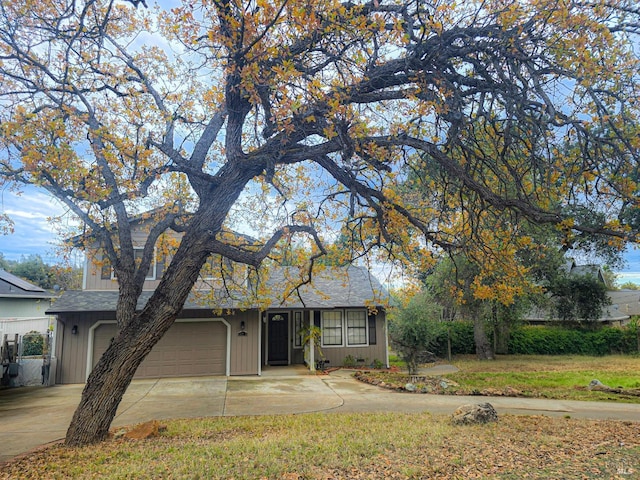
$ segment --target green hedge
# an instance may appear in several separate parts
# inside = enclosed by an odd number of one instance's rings
[[[472,322],[454,321],[456,322],[447,322],[438,337],[433,348],[433,353],[440,358],[447,358],[447,329],[449,329],[451,337],[451,345],[452,355],[475,354],[474,327]]]
[[[526,326],[520,327],[511,332],[509,344],[509,353],[513,354],[534,355],[552,355],[573,354],[601,356],[611,354],[626,354],[638,352],[637,337],[637,324],[623,328],[613,327],[603,327],[595,331],[543,326]]]
[[[573,354],[599,356],[611,354],[629,354],[638,353],[637,331],[639,327],[637,322],[626,327],[603,327],[597,330],[584,330],[550,326],[523,326],[516,328],[511,332],[508,349],[510,354],[534,355],[554,355]],[[473,331],[473,322],[452,322],[446,325],[451,331],[452,355],[475,354],[475,345]],[[447,332],[445,327],[438,336],[432,352],[439,358],[447,358]]]

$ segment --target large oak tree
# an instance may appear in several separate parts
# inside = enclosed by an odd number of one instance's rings
[[[177,317],[204,263],[213,252],[256,268],[277,244],[296,235],[310,238],[314,255],[322,253],[319,230],[341,226],[357,244],[352,253],[359,256],[368,252],[421,262],[435,249],[453,250],[474,245],[498,256],[518,218],[557,226],[569,237],[583,233],[608,236],[617,246],[636,239],[636,233],[624,220],[637,205],[639,62],[633,49],[640,16],[633,0],[583,1],[533,0],[444,1],[388,0],[341,2],[334,0],[191,0],[169,10],[137,0],[0,0],[1,169],[4,183],[39,185],[61,200],[80,221],[83,233],[103,246],[119,282],[117,317],[120,332],[90,375],[66,437],[68,446],[104,440],[121,399],[140,363]],[[184,234],[157,289],[140,313],[135,308],[158,238],[171,229]],[[437,167],[441,179],[423,184],[437,197],[446,196],[446,209],[399,195],[397,185],[407,178],[408,170],[422,171]],[[149,235],[141,260],[136,263],[129,221],[144,210],[151,211]],[[270,224],[272,236],[247,247],[227,233],[241,219],[257,231]],[[570,213],[579,207],[597,211],[602,221],[582,223]]]

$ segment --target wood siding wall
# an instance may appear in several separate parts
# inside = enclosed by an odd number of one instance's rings
[[[387,351],[386,334],[385,313],[380,310],[376,316],[376,344],[362,347],[352,346],[344,346],[336,347],[326,346],[322,347],[322,351],[324,358],[330,362],[327,366],[330,367],[342,366],[345,359],[349,355],[357,359],[359,358],[365,361],[360,364],[371,365],[376,359],[386,365],[387,363]],[[320,358],[316,350],[316,361]]]
[[[86,379],[87,351],[89,340],[89,332],[92,325],[99,321],[114,321],[114,313],[76,313],[59,316],[56,346],[56,383],[64,384],[75,383],[84,383]],[[259,371],[259,358],[264,364],[266,356],[263,340],[265,331],[261,331],[261,319],[256,309],[229,315],[213,315],[210,310],[187,310],[179,317],[187,319],[223,317],[230,326],[229,374],[234,375],[257,375]],[[376,360],[386,364],[387,360],[386,326],[384,312],[379,312],[376,316],[376,344],[362,347],[322,347],[323,357],[329,361],[329,366],[341,366],[347,356],[364,359],[363,364],[370,365]],[[303,363],[303,350],[290,347],[290,360],[292,364]],[[70,332],[75,324],[78,328],[78,333],[74,335]],[[290,343],[293,338],[293,324],[291,324]],[[322,358],[316,351],[315,360]],[[243,320],[246,325],[243,331],[241,327]],[[304,319],[308,318],[308,312],[305,312]]]
[[[102,313],[104,314],[88,314],[78,313],[59,316],[57,331],[56,355],[57,359],[56,372],[56,383],[63,384],[84,383],[86,379],[86,369],[88,342],[88,336],[90,328],[94,323],[100,320],[114,320],[114,314]],[[78,327],[78,333],[74,335],[71,332],[74,325]]]
[[[250,310],[243,312],[238,312],[232,316],[224,316],[231,326],[230,375],[258,375],[258,368],[260,344],[260,333],[259,312],[255,310]],[[241,331],[241,323],[245,321],[245,329]]]
[[[102,266],[104,262],[102,253],[96,245],[88,250],[87,259],[87,263],[84,274],[84,290],[118,290],[118,285],[115,279],[107,278],[103,278],[102,271]],[[156,267],[155,278],[144,282],[143,290],[150,291],[156,289],[159,284],[164,270],[170,263],[171,257],[165,257],[158,251],[155,259]],[[134,247],[143,247],[148,233],[147,229],[142,225],[134,225],[132,232]],[[212,278],[207,278],[207,280],[199,280],[194,287],[195,290],[208,290],[212,288],[217,289],[222,288],[223,284],[220,279]],[[233,273],[234,283],[242,286],[247,274],[247,268],[243,265],[230,263]],[[180,239],[182,234],[172,232],[168,234],[174,237],[177,243]],[[217,265],[216,261],[213,265]],[[207,272],[207,276],[211,275]]]
[[[79,383],[84,383],[86,379],[87,350],[89,342],[89,331],[92,325],[99,321],[114,321],[114,313],[76,313],[58,316],[58,338],[56,346],[57,363],[56,368],[56,383],[62,384]],[[224,318],[231,326],[230,375],[258,375],[260,330],[258,311],[239,312],[233,315],[214,315],[208,310],[186,310],[179,318]],[[242,321],[244,321],[246,335],[240,335]],[[74,325],[78,327],[77,335],[72,335],[71,331]]]
[[[90,258],[85,274],[85,290],[96,290],[100,291],[109,290],[118,290],[118,284],[116,279],[110,279],[102,278],[102,270],[99,266],[101,256],[94,256]],[[198,280],[194,286],[194,290],[202,290],[219,289],[223,288],[223,282],[219,279],[208,279],[206,280]],[[233,269],[234,282],[240,285],[244,283],[244,275],[246,275],[246,269],[242,266],[234,264]],[[145,280],[142,290],[149,291],[155,290],[159,284],[162,275],[162,271],[156,271],[156,279],[152,280]],[[166,268],[170,259],[167,259],[164,268]]]

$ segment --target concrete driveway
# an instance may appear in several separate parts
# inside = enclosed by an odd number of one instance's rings
[[[120,405],[113,426],[133,424],[155,419],[198,417],[307,413],[312,412],[379,412],[390,411],[410,413],[429,412],[436,414],[450,414],[459,406],[466,403],[490,402],[499,413],[526,414],[539,414],[577,418],[610,419],[640,421],[640,405],[497,397],[474,397],[429,395],[398,393],[361,383],[351,377],[351,371],[340,370],[327,375],[311,375],[303,367],[281,367],[265,370],[262,377],[214,377],[170,378],[133,381]],[[63,438],[74,411],[79,401],[83,385],[61,385],[50,387],[27,387],[0,391],[0,463],[44,444]]]

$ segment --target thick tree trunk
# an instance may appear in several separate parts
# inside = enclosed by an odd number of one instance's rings
[[[212,250],[211,241],[219,231],[231,207],[236,201],[249,179],[260,173],[262,167],[258,163],[252,168],[228,168],[214,191],[210,189],[207,200],[201,203],[200,208],[191,220],[190,225],[161,281],[143,310],[124,326],[98,362],[90,375],[83,391],[81,401],[74,414],[65,439],[66,445],[75,446],[96,443],[106,438],[117,409],[137,369],[147,355],[168,330],[181,311],[202,267]],[[119,292],[125,295],[130,292]]]
[[[144,356],[138,361],[128,348],[123,348],[124,343],[120,334],[112,343],[100,360],[90,375],[83,391],[81,401],[76,410],[66,434],[65,443],[69,446],[77,446],[96,443],[105,439],[108,435],[109,429],[122,398]]]
[[[474,317],[474,337],[476,348],[476,354],[478,359],[483,360],[492,360],[494,357],[490,342],[487,336],[485,328],[485,322],[482,316],[476,314]]]
[[[161,313],[157,313],[147,316],[143,314],[136,316],[132,322],[120,332],[105,352],[91,373],[83,391],[81,401],[76,410],[66,435],[65,443],[71,447],[99,442],[106,438],[117,409],[137,369],[151,349],[173,324],[179,310],[166,309]]]
[[[65,443],[70,446],[86,445],[104,440],[108,436],[108,431],[117,409],[138,367],[157,342],[161,339],[171,326],[181,310],[209,253],[203,245],[207,235],[187,233],[160,284],[142,312],[134,316],[133,320],[123,328],[102,356],[91,373],[83,391],[80,403],[76,410],[66,435]]]

